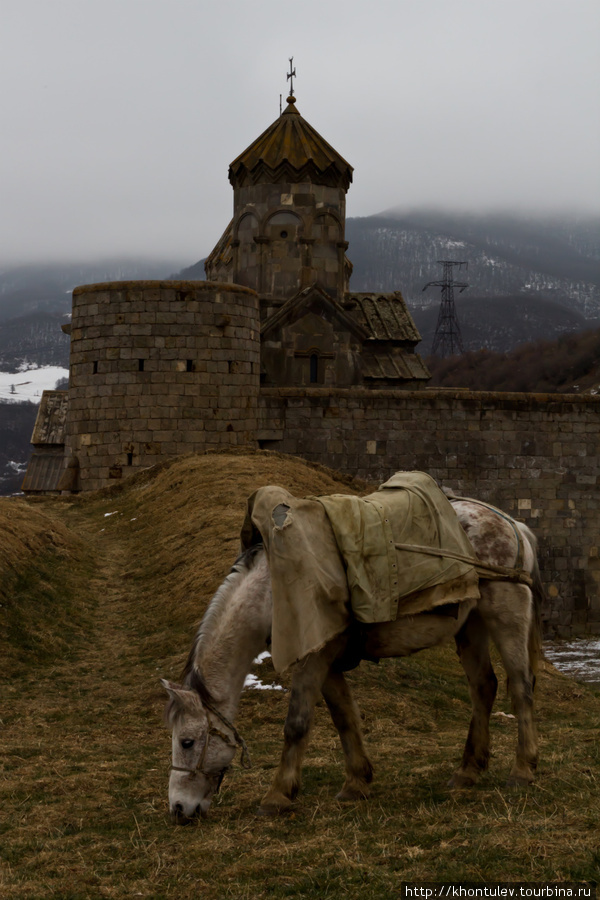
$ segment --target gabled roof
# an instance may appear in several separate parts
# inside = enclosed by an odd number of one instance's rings
[[[369,336],[362,324],[316,283],[314,283],[300,291],[281,306],[263,325],[261,331],[261,337],[265,338],[271,330],[298,319],[316,305],[320,306],[320,313],[324,307],[327,312],[361,340],[366,340]]]
[[[350,293],[347,298],[346,307],[354,317],[368,333],[369,339],[380,341],[405,341],[416,344],[421,341],[421,337],[407,308],[401,293],[399,291],[392,293]]]
[[[247,184],[309,181],[313,183],[342,187],[346,192],[352,180],[353,167],[300,115],[295,106],[296,98],[290,95],[286,110],[250,146],[230,164],[229,179],[234,188]]]

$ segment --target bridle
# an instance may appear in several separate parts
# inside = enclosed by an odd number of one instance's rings
[[[217,737],[234,750],[239,746],[241,750],[241,763],[244,768],[250,768],[252,764],[247,746],[245,742],[232,723],[211,704],[204,699],[202,704],[206,709],[208,726],[201,754],[195,769],[171,765],[171,771],[187,772],[192,775],[201,774],[208,778],[217,778],[216,794],[218,793],[223,779],[232,764],[224,767],[216,772],[207,772],[203,767],[210,737]],[[233,740],[219,728],[210,724],[210,714],[214,715],[233,734]]]

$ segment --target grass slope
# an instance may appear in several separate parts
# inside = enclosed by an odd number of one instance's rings
[[[246,691],[237,724],[249,745],[255,767],[248,771],[234,765],[208,820],[190,828],[173,828],[168,817],[166,797],[171,738],[160,722],[163,702],[158,676],[177,677],[202,611],[234,559],[246,497],[261,484],[280,483],[300,495],[361,490],[330,472],[270,453],[186,457],[133,478],[119,487],[74,499],[49,499],[33,504],[0,500],[0,520],[13,528],[0,530],[1,604],[12,603],[13,629],[0,631],[1,674],[0,891],[1,898],[177,898],[394,897],[403,881],[469,880],[536,881],[595,880],[600,872],[597,836],[600,816],[598,783],[600,696],[597,690],[573,683],[547,666],[539,681],[540,769],[537,784],[521,792],[503,790],[516,740],[515,720],[502,716],[493,718],[493,755],[490,771],[472,791],[448,791],[445,785],[462,752],[469,716],[468,690],[452,648],[429,651],[408,659],[363,665],[349,676],[363,712],[366,739],[377,774],[370,801],[345,807],[333,799],[342,779],[340,748],[324,707],[320,706],[301,793],[293,814],[270,821],[253,815],[278,760],[287,697],[281,692]],[[26,641],[38,603],[46,623],[29,646]],[[511,712],[503,695],[495,709]],[[17,628],[20,609],[27,627]]]

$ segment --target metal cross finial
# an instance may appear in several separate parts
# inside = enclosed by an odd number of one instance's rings
[[[293,78],[296,77],[296,72],[295,68],[292,68],[293,61],[293,57],[289,59],[290,67],[290,71],[287,75],[287,80],[290,80],[290,96],[294,96],[293,82]]]

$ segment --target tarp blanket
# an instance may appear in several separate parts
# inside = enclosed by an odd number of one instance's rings
[[[437,606],[479,597],[478,580],[474,567],[460,560],[395,549],[397,543],[418,545],[472,558],[476,555],[447,498],[429,475],[419,472],[399,472],[366,497],[338,494],[300,500],[278,485],[260,488],[250,498],[240,538],[245,549],[262,540],[267,553],[272,581],[273,607],[272,656],[275,669],[280,673],[348,628],[352,619],[365,623],[387,622],[403,616],[431,610]]]

